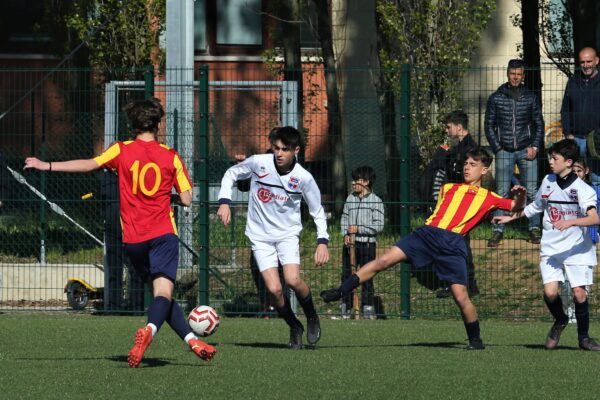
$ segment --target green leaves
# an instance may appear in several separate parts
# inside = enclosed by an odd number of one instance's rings
[[[400,64],[411,64],[411,106],[412,118],[411,126],[423,159],[427,161],[433,150],[444,140],[445,136],[440,120],[448,112],[461,106],[462,89],[460,84],[465,68],[469,66],[471,57],[476,47],[481,34],[489,22],[496,2],[492,0],[411,0],[402,1],[378,0],[376,5],[377,21],[381,45],[379,55],[387,86],[396,93],[400,92],[399,70]]]

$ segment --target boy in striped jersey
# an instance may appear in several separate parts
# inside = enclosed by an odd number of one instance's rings
[[[363,282],[372,279],[376,274],[401,262],[409,262],[418,268],[435,262],[437,275],[442,280],[449,282],[451,292],[461,312],[469,341],[468,350],[479,350],[485,348],[480,335],[480,328],[476,309],[469,297],[467,289],[467,252],[464,236],[472,229],[491,211],[498,209],[517,211],[525,206],[525,188],[517,185],[512,189],[516,196],[514,200],[502,198],[495,193],[481,187],[482,176],[488,172],[493,156],[483,149],[477,148],[467,152],[463,169],[464,183],[447,184],[442,187],[435,210],[422,226],[409,235],[401,239],[382,256],[366,264],[354,275],[345,280],[339,288],[331,288],[320,293],[325,302],[335,301],[346,295]]]
[[[559,283],[563,283],[567,277],[571,285],[577,323],[579,346],[583,350],[600,351],[600,345],[589,336],[589,308],[587,298],[587,286],[593,285],[593,270],[597,262],[596,249],[585,228],[600,224],[597,209],[597,192],[573,172],[573,164],[578,161],[580,153],[579,148],[574,139],[565,139],[555,143],[549,150],[551,173],[546,176],[539,188],[534,201],[523,210],[511,216],[494,217],[494,222],[506,223],[512,220],[525,216],[529,218],[534,215],[543,213],[543,229],[540,250],[540,266],[544,291],[544,300],[555,321],[546,338],[545,345],[546,349],[553,349],[557,347],[562,332],[566,327],[569,320],[563,309]]]

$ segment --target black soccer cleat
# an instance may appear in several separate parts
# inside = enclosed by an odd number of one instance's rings
[[[309,344],[314,346],[319,341],[321,336],[320,321],[318,315],[307,319],[307,340]]]
[[[485,346],[481,338],[477,338],[469,340],[469,343],[466,348],[468,350],[481,350],[485,349]]]
[[[341,299],[342,295],[339,289],[335,288],[331,288],[323,291],[320,293],[320,297],[327,303]]]
[[[301,325],[294,327],[290,328],[290,339],[288,345],[289,348],[293,350],[297,350],[302,349],[303,345],[302,342],[302,338],[304,331],[304,329],[302,325]]]
[[[568,326],[568,320],[563,323],[555,321],[550,330],[547,336],[545,343],[545,349],[555,349],[559,342],[562,331]]]
[[[600,351],[600,346],[593,338],[587,337],[585,338],[584,338],[579,341],[579,345],[580,349],[590,351]]]

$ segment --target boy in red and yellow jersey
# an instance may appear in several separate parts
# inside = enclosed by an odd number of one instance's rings
[[[410,262],[416,267],[423,267],[433,262],[436,266],[436,273],[440,279],[449,282],[451,292],[461,312],[469,340],[467,349],[474,350],[485,349],[481,339],[477,312],[469,297],[467,289],[467,267],[466,263],[467,253],[464,236],[492,210],[497,209],[518,211],[525,206],[525,188],[516,185],[513,190],[516,194],[515,200],[502,198],[498,195],[481,187],[481,177],[487,173],[493,158],[485,149],[477,148],[467,152],[463,169],[464,183],[447,184],[442,187],[435,210],[422,226],[409,235],[401,239],[382,256],[366,264],[354,275],[345,280],[340,287],[326,290],[320,293],[323,300],[329,302],[337,300],[349,293],[361,283],[370,280],[378,273],[400,262]]]
[[[45,162],[33,157],[26,158],[24,169],[65,172],[88,172],[101,168],[110,168],[118,174],[120,198],[120,214],[123,232],[124,249],[135,269],[152,284],[153,299],[148,309],[148,322],[146,326],[137,330],[134,345],[128,355],[128,362],[131,367],[137,367],[154,336],[165,321],[189,346],[197,356],[205,360],[210,360],[216,352],[215,348],[201,341],[193,334],[181,309],[172,298],[179,257],[179,245],[171,205],[171,191],[174,186],[179,194],[179,202],[186,207],[192,203],[192,188],[186,168],[176,151],[159,143],[156,137],[164,111],[157,98],[130,102],[125,109],[131,128],[136,136],[134,140],[115,143],[97,158],[54,162]]]

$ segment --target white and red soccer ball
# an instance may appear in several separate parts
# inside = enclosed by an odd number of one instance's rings
[[[216,332],[220,324],[220,320],[218,315],[214,309],[210,306],[202,305],[194,308],[190,313],[188,317],[188,322],[190,327],[196,335],[203,337],[209,336]]]

